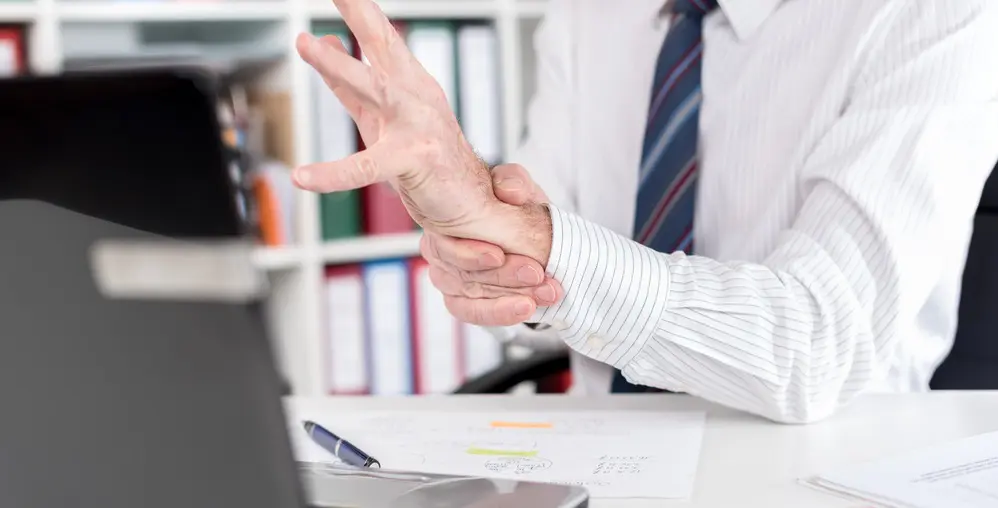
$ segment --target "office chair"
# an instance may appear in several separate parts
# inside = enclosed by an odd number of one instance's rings
[[[986,184],[975,218],[974,228],[963,277],[958,318],[958,329],[952,350],[936,371],[930,384],[933,389],[998,389],[998,165]]]
[[[998,389],[998,164],[986,183],[974,222],[974,228],[963,277],[960,306],[958,312],[958,327],[953,348],[934,374],[929,386],[935,390],[969,390]],[[456,390],[456,394],[482,393],[489,394],[504,393],[522,382],[537,382],[539,393],[557,391],[564,386],[569,372],[569,359],[567,351],[537,353],[526,359],[509,362],[466,383]]]
[[[497,394],[506,393],[516,386],[526,382],[536,383],[536,393],[561,393],[568,389],[570,382],[570,365],[568,352],[559,350],[538,352],[526,358],[512,361],[505,362],[496,368],[466,382],[453,393],[458,394]]]

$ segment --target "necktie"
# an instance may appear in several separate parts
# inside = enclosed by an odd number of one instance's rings
[[[704,16],[718,6],[716,0],[671,0],[667,6],[673,20],[658,57],[642,150],[634,228],[634,240],[658,251],[668,253],[680,250],[692,253],[692,233],[697,165],[698,118],[701,99],[700,77],[703,48],[702,35],[702,21]],[[613,378],[612,392],[638,392],[655,390],[629,384],[618,371]]]

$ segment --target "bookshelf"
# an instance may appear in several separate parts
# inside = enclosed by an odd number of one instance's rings
[[[331,0],[232,0],[184,1],[0,0],[0,24],[19,24],[26,27],[29,69],[36,74],[56,73],[65,68],[74,48],[63,37],[72,41],[71,27],[97,27],[113,31],[116,27],[138,25],[164,27],[213,26],[253,26],[245,32],[259,32],[267,44],[276,45],[275,57],[252,77],[260,91],[283,93],[289,103],[286,109],[287,133],[282,150],[289,165],[315,159],[311,69],[298,58],[293,43],[296,33],[311,30],[313,23],[340,19]],[[265,309],[279,362],[295,393],[305,395],[323,394],[323,312],[322,285],[325,265],[417,256],[420,237],[418,232],[322,241],[318,196],[296,190],[294,217],[295,243],[286,246],[257,248],[252,259],[258,268],[268,273],[272,290]],[[379,5],[390,18],[411,20],[433,19],[490,21],[497,31],[500,55],[503,150],[509,155],[520,138],[526,101],[532,79],[531,36],[545,8],[545,0],[380,0]]]
[[[33,22],[38,15],[37,6],[34,2],[17,2],[10,1],[6,2],[0,2],[0,24]]]
[[[207,3],[201,2],[113,2],[113,8],[109,8],[108,2],[78,1],[69,0],[56,3],[56,16],[62,21],[87,21],[106,22],[129,21],[169,21],[173,22],[196,21],[216,21],[281,20],[287,15],[285,7],[286,1],[223,1]]]

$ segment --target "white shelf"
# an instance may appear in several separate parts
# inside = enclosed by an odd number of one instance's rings
[[[538,19],[543,16],[547,7],[547,0],[518,0],[516,4],[516,10],[519,17],[527,19]]]
[[[0,23],[11,23],[30,22],[35,20],[38,10],[35,2],[18,2],[0,2]]]
[[[362,237],[326,242],[321,245],[318,250],[318,260],[324,264],[342,264],[385,259],[412,257],[419,255],[419,245],[422,232],[413,232]]]
[[[56,15],[63,21],[89,21],[112,22],[141,21],[233,21],[256,20],[281,20],[287,17],[288,10],[285,2],[262,0],[260,1],[230,1],[196,2],[165,1],[161,2],[98,2],[64,1],[56,4]]]
[[[256,267],[263,270],[272,271],[277,271],[294,269],[300,267],[305,258],[301,249],[297,247],[258,247],[253,254],[253,261]]]
[[[489,0],[382,0],[377,3],[390,18],[403,19],[476,19],[494,17],[498,11],[496,2]],[[309,0],[309,11],[312,17],[318,20],[329,19],[340,19],[340,14],[330,0]]]
[[[356,263],[386,259],[393,259],[419,256],[419,245],[422,232],[416,232],[358,237],[324,242],[315,251],[297,246],[268,247],[260,246],[253,252],[253,263],[262,270],[277,271],[295,269],[307,262],[315,262],[322,265]]]

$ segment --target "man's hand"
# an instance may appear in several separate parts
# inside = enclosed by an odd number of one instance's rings
[[[476,239],[499,246],[504,252],[525,255],[546,265],[551,245],[551,218],[545,207],[532,203],[517,207],[502,202],[494,196],[492,179],[487,166],[477,156],[463,135],[441,88],[413,56],[378,6],[372,0],[333,0],[370,63],[370,67],[348,54],[335,36],[318,39],[304,33],[297,39],[297,49],[302,58],[318,71],[357,123],[367,149],[340,161],[327,161],[298,168],[293,175],[297,185],[308,190],[327,192],[355,189],[378,182],[390,182],[398,191],[411,216],[426,231],[459,238]]]
[[[531,316],[538,306],[554,305],[564,295],[560,283],[544,275],[544,267],[535,260],[525,256],[505,253],[495,245],[473,240],[458,239],[433,233],[425,233],[421,243],[421,255],[430,262],[430,277],[435,286],[444,293],[447,307],[460,320],[478,325],[501,326],[522,323]],[[530,203],[547,204],[547,197],[533,182],[523,167],[513,164],[494,167],[493,176],[495,196],[505,203],[518,206]]]

